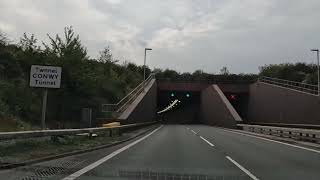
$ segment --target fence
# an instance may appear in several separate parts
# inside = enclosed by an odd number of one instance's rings
[[[112,117],[116,117],[120,115],[126,108],[129,104],[133,102],[140,93],[144,90],[145,86],[149,84],[152,79],[155,79],[155,74],[151,74],[148,78],[141,83],[134,89],[116,104],[102,104],[102,112],[112,113],[111,114]]]
[[[275,78],[267,77],[263,76],[259,78],[260,83],[261,82],[264,82],[270,84],[272,84],[288,88],[298,90],[304,92],[313,94],[318,95],[318,87],[315,85],[308,84],[299,82],[292,81]]]
[[[157,122],[147,122],[145,123],[141,123],[131,124],[113,127],[103,127],[93,128],[73,129],[65,129],[45,130],[28,131],[12,132],[4,132],[0,133],[0,140],[24,139],[31,138],[43,137],[52,136],[56,136],[75,135],[85,133],[90,133],[88,134],[103,132],[112,132],[113,130],[117,130],[124,131],[128,129],[136,128],[149,125],[155,124]]]

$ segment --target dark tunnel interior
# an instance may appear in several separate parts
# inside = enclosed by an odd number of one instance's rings
[[[227,98],[231,104],[243,120],[246,121],[247,117],[248,107],[249,94],[247,93],[240,93],[224,92],[224,94]]]
[[[176,100],[180,101],[176,103],[176,105],[169,110],[160,114],[158,114],[158,119],[167,124],[195,124],[199,123],[199,119],[200,97],[200,92],[198,91],[159,91],[158,94],[158,111],[160,111],[164,109],[168,106],[175,100]]]

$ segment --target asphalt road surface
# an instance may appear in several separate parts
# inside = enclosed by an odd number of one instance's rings
[[[78,167],[49,178],[52,179],[62,179],[67,180],[78,179],[82,180],[91,179],[95,180],[110,179],[186,179],[222,179],[226,180],[259,179],[279,179],[302,180],[300,179],[316,180],[320,179],[320,151],[302,148],[261,138],[204,125],[164,125],[147,134],[122,145],[86,154],[85,158],[91,160]],[[11,173],[17,174],[18,170],[11,170],[4,172],[0,172],[0,180],[5,176],[9,179]]]

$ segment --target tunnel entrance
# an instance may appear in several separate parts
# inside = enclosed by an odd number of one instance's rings
[[[158,112],[165,110],[168,106],[176,101],[176,102],[171,108],[164,112],[158,114],[158,119],[167,124],[196,124],[200,123],[199,121],[200,99],[200,91],[179,91],[165,90],[161,90],[159,91],[158,92],[158,101],[157,99],[158,104],[157,108]]]
[[[227,125],[234,126],[234,122],[228,120],[232,119],[237,119],[246,121],[248,114],[249,88],[248,84],[232,84],[228,83],[224,84],[211,84],[207,82],[171,82],[166,80],[158,81],[157,94],[157,119],[164,123],[177,124],[200,124],[200,123],[225,126],[227,122],[231,122]],[[225,101],[225,97],[228,100],[240,117],[236,117],[228,107]],[[171,105],[175,100],[179,101],[172,108]],[[219,94],[220,91],[223,95]]]

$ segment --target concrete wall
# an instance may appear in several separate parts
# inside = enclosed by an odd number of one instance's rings
[[[212,85],[202,91],[201,94],[200,115],[199,113],[200,119],[200,121],[205,124],[224,127],[229,128],[236,128],[236,124],[237,122],[241,122],[242,120],[236,111],[224,95],[220,89],[217,85]]]
[[[146,87],[144,92],[141,93],[134,101],[131,105],[129,105],[127,109],[120,115],[119,119],[122,125],[123,124],[127,124],[140,122],[155,121],[156,119],[157,98],[157,85],[156,80],[152,80]]]
[[[320,98],[317,96],[293,90],[278,86],[267,84],[262,82],[258,82],[251,85],[249,93],[248,118],[249,122],[266,123],[279,123],[302,124],[320,124]]]
[[[249,92],[249,88],[250,84],[218,84],[219,88],[225,93],[225,92],[232,93],[247,93]]]

